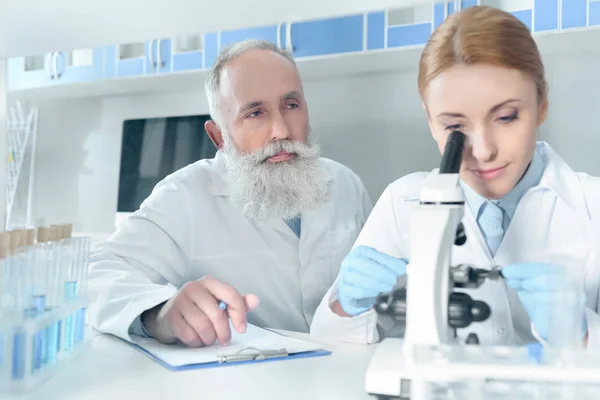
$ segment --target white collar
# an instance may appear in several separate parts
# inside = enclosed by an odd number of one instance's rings
[[[551,190],[562,201],[573,210],[587,219],[591,219],[578,174],[571,169],[568,165],[552,148],[547,142],[538,142],[537,146],[541,151],[546,163],[546,167],[539,184],[537,187]]]

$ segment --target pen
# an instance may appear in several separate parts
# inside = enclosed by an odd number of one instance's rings
[[[221,300],[220,302],[219,300],[219,309],[225,311],[227,307],[226,303],[225,302]]]

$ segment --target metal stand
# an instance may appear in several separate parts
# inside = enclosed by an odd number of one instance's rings
[[[7,119],[7,137],[8,153],[6,195],[7,213],[5,229],[33,228],[34,224],[32,213],[33,205],[33,192],[38,123],[38,108],[32,108],[25,116],[21,104],[18,100],[15,106],[10,107]]]

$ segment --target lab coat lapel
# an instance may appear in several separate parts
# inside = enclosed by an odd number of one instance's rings
[[[259,223],[264,227],[273,229],[283,234],[294,237],[294,238],[298,239],[298,237],[292,230],[285,222],[283,219],[273,219],[268,221]]]
[[[496,254],[496,262],[500,265],[504,265],[523,260],[528,260],[535,256],[543,253],[546,246],[554,206],[557,199],[544,189],[539,187],[530,190],[524,195],[516,209],[510,224],[506,232],[503,240]]]

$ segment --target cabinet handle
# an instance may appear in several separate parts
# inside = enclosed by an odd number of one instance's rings
[[[46,55],[46,71],[48,75],[51,79],[54,79],[54,76],[51,70],[51,64],[53,61],[53,57],[55,53],[56,52],[52,52]]]
[[[149,45],[149,53],[150,61],[152,68],[156,68],[156,62],[154,56],[153,49],[155,40],[152,40]]]
[[[61,71],[59,71],[58,66],[58,56],[60,55],[66,58],[66,55],[62,52],[56,52],[54,58],[54,67],[57,80],[58,78],[59,80],[62,76],[64,72],[64,69]],[[66,64],[65,62],[65,66],[64,68],[66,68]]]
[[[293,54],[294,49],[292,39],[292,22],[291,22],[286,25],[286,50],[292,53]]]
[[[58,70],[57,58],[58,52],[54,52],[53,54],[52,63],[53,75],[53,79],[59,79]]]
[[[164,67],[165,66],[165,62],[162,59],[162,39],[159,39],[157,43],[157,58],[158,62],[157,63],[160,67]]]
[[[280,22],[277,27],[277,39],[276,41],[277,47],[281,49],[282,48],[281,37],[281,29],[282,25]]]

